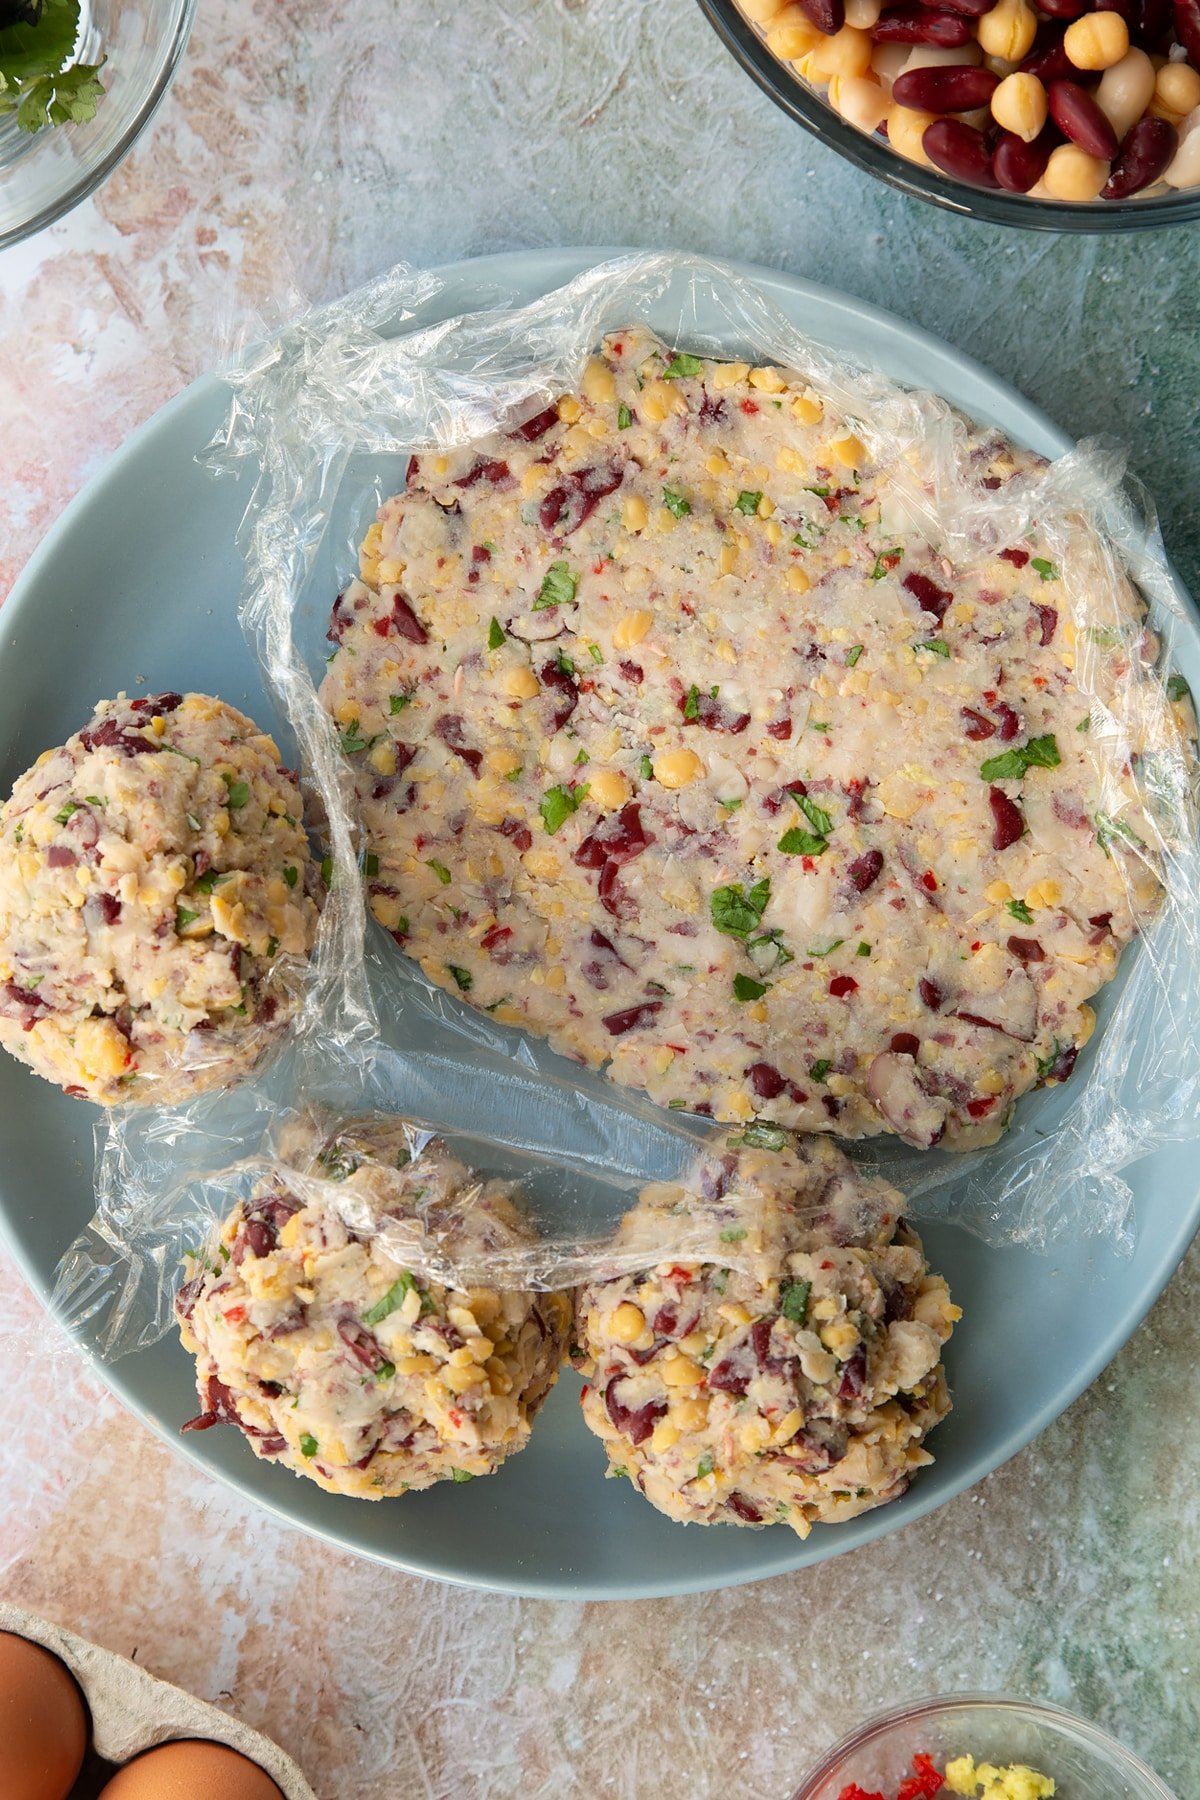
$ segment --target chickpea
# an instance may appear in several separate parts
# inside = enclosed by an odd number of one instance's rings
[[[1003,79],[993,94],[990,103],[992,116],[1002,128],[1013,133],[1026,142],[1032,142],[1044,127],[1048,114],[1046,89],[1037,77],[1028,73],[1014,72]]]
[[[828,87],[830,102],[839,115],[866,133],[872,133],[887,115],[889,108],[888,97],[880,83],[869,76],[835,76]]]
[[[924,166],[933,166],[923,148],[922,140],[925,131],[934,121],[935,115],[931,113],[893,105],[888,115],[888,139],[891,147],[907,159]]]
[[[1050,198],[1079,203],[1097,198],[1109,175],[1110,166],[1108,162],[1089,154],[1073,143],[1059,145],[1051,154],[1041,182]]]
[[[1069,59],[1078,69],[1091,71],[1103,70],[1113,66],[1123,59],[1130,47],[1128,27],[1123,17],[1115,11],[1099,11],[1079,17],[1067,27],[1063,40],[1063,46]]]
[[[1014,63],[1020,62],[1032,49],[1037,27],[1037,15],[1025,0],[998,0],[998,4],[978,19],[976,33],[979,44],[986,55],[995,56]]]
[[[1193,111],[1200,103],[1200,74],[1186,62],[1168,62],[1158,70],[1155,84],[1154,97],[1164,108],[1181,117]]]
[[[874,46],[869,32],[847,25],[831,37],[822,37],[807,59],[814,76],[828,79],[837,76],[865,76],[870,69]]]

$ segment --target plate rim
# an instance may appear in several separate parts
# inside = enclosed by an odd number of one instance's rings
[[[53,1308],[44,1276],[16,1234],[3,1178],[0,1173],[0,1236],[39,1301],[107,1391],[176,1455],[282,1525],[380,1566],[465,1588],[535,1599],[628,1601],[661,1599],[749,1585],[821,1563],[884,1538],[959,1498],[1025,1448],[1085,1392],[1143,1322],[1179,1266],[1200,1224],[1200,1188],[1179,1210],[1175,1224],[1128,1308],[1060,1389],[994,1447],[973,1456],[944,1493],[917,1484],[898,1503],[863,1514],[849,1526],[823,1527],[833,1538],[819,1556],[804,1555],[804,1540],[778,1533],[779,1551],[764,1554],[758,1567],[710,1575],[701,1568],[692,1576],[596,1584],[518,1565],[511,1573],[483,1575],[445,1566],[439,1558],[406,1556],[402,1537],[386,1550],[354,1541],[353,1527],[305,1520],[254,1486],[255,1461],[244,1473],[217,1467],[137,1398],[120,1375],[121,1361],[109,1366],[67,1327]],[[843,291],[756,263],[696,256],[774,291],[798,306],[813,298],[832,312],[855,315],[896,346],[917,347],[1021,409],[1029,423],[1030,447],[1057,458],[1075,447],[1069,435],[1014,386],[969,355],[898,316]],[[219,370],[201,375],[162,405],[125,438],[67,504],[22,569],[0,613],[0,661],[5,656],[11,631],[37,604],[43,569],[52,565],[60,544],[72,535],[77,519],[100,499],[133,454],[175,419],[229,387]],[[621,256],[654,253],[643,248],[559,247],[505,251],[433,265],[429,271],[444,283],[443,292],[489,277],[549,293],[582,271]],[[1196,609],[1172,570],[1175,588]],[[763,1533],[764,1550],[775,1539]]]

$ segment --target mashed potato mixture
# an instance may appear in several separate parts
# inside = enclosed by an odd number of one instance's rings
[[[333,608],[333,658],[321,689],[352,770],[366,841],[366,875],[373,914],[435,983],[668,1105],[853,1137],[891,1130],[914,1144],[962,1148],[994,1142],[1026,1089],[1067,1078],[1094,1022],[1088,999],[1107,981],[1159,888],[1139,850],[1147,834],[1130,768],[1092,731],[1075,664],[1086,651],[1093,684],[1122,719],[1129,683],[1144,680],[1156,649],[1131,586],[1103,633],[1082,622],[1062,571],[1037,537],[947,560],[911,498],[913,467],[897,452],[877,461],[865,425],[840,415],[788,370],[703,360],[632,330],[610,334],[572,393],[508,433],[410,462],[406,490],[385,503],[363,546],[361,572]],[[968,436],[965,467],[984,522],[998,492],[1041,465],[991,430]]]

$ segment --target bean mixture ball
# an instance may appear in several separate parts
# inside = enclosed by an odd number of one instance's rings
[[[18,782],[0,813],[0,1044],[65,1091],[107,1105],[129,1102],[171,1103],[239,1079],[285,1029],[299,1002],[295,959],[307,958],[315,939],[319,882],[304,830],[299,786],[270,737],[234,708],[205,695],[166,694],[101,702],[89,724],[60,748],[46,752]]]
[[[499,1288],[485,1274],[505,1252],[517,1253],[537,1240],[516,1206],[512,1184],[477,1177],[438,1140],[392,1119],[362,1121],[311,1146],[306,1170],[319,1186],[280,1167],[225,1219],[213,1255],[195,1260],[175,1303],[183,1345],[196,1358],[201,1413],[184,1430],[235,1424],[259,1458],[277,1462],[331,1492],[377,1499],[490,1474],[528,1442],[532,1421],[553,1386],[564,1357],[571,1309],[566,1295]],[[420,1271],[421,1246],[478,1271],[480,1284],[454,1289]]]
[[[960,1315],[942,1278],[929,1272],[919,1239],[901,1218],[902,1197],[883,1182],[863,1177],[829,1141],[810,1137],[776,1151],[745,1149],[707,1156],[689,1182],[651,1184],[623,1222],[614,1247],[625,1263],[644,1246],[646,1263],[634,1273],[589,1282],[577,1293],[573,1361],[587,1382],[582,1397],[584,1419],[604,1444],[612,1476],[627,1476],[656,1508],[682,1523],[787,1524],[804,1538],[814,1523],[846,1520],[902,1495],[916,1470],[932,1461],[923,1439],[951,1408],[940,1353]],[[682,1221],[707,1228],[715,1253],[706,1261],[656,1260],[679,1236]]]
[[[934,474],[890,447],[875,454],[851,421],[789,371],[675,353],[640,329],[611,334],[572,394],[505,434],[411,462],[406,491],[385,503],[364,544],[361,575],[336,602],[322,696],[341,733],[364,828],[370,909],[432,982],[669,1106],[855,1137],[891,1130],[914,1144],[961,1148],[995,1142],[1022,1092],[1067,1078],[1095,1020],[1088,1003],[1159,898],[1131,754],[1180,766],[1190,708],[1163,696],[1140,597],[1072,539],[1070,581],[1038,533],[1011,544],[988,539],[988,516],[1044,466],[994,432],[963,428],[962,484],[980,533],[952,563],[929,535]],[[1076,667],[1082,660],[1101,699],[1094,731]]]
[[[904,0],[738,0],[742,12],[763,31],[769,49],[825,94],[836,113],[865,133],[879,135],[902,156],[976,186],[1068,202],[1113,201],[1200,186],[1200,0],[1111,0],[1092,11],[1091,0],[942,0],[926,5]]]

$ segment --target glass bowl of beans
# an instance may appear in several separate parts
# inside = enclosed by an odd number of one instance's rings
[[[1066,1800],[1174,1800],[1168,1788],[1149,1767],[1117,1741],[1087,1721],[1052,1706],[999,1696],[964,1695],[928,1699],[897,1708],[868,1721],[837,1744],[799,1786],[791,1800],[980,1800],[992,1794],[998,1800],[1038,1800],[1051,1794]]]
[[[1200,0],[698,0],[707,17],[742,66],[791,118],[858,166],[899,189],[961,214],[1025,228],[1066,231],[1154,228],[1200,220]]]

